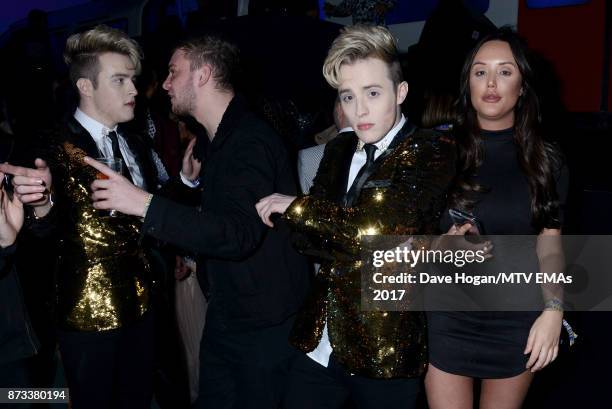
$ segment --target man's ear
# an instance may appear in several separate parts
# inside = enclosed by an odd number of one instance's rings
[[[195,76],[197,83],[195,84],[199,87],[203,86],[211,79],[212,75],[212,68],[211,66],[207,64],[203,64],[198,70],[196,70]]]
[[[409,87],[407,82],[406,81],[402,81],[397,87],[397,105],[399,105],[403,103],[408,93],[408,91]]]
[[[94,90],[93,84],[91,80],[86,78],[79,78],[76,83],[76,86],[80,94],[85,95],[83,96],[91,97],[93,93],[93,88]]]

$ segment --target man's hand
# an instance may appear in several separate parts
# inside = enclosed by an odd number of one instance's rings
[[[283,214],[286,210],[296,198],[295,196],[289,196],[276,193],[263,198],[256,205],[257,212],[264,223],[272,228],[274,226],[269,217],[274,213]]]
[[[4,185],[0,190],[0,246],[3,248],[10,246],[15,242],[17,235],[23,225],[24,219],[24,214],[23,203],[18,198],[16,194],[14,194],[12,200],[9,197],[5,190]],[[0,172],[0,180],[4,180],[4,173]]]
[[[115,172],[108,167],[89,157],[85,157],[83,161],[109,178],[107,179],[97,179],[91,184],[93,204],[94,208],[102,210],[115,210],[128,215],[143,216],[149,193],[137,187],[119,173]]]
[[[43,217],[51,210],[50,195],[52,184],[52,178],[50,170],[48,166],[44,160],[39,158],[35,160],[35,169],[11,165],[7,163],[0,164],[0,172],[13,175],[12,183],[14,188],[14,194],[22,203],[32,206],[35,210],[37,217]]]
[[[201,168],[201,162],[193,156],[193,150],[196,143],[196,138],[193,138],[189,143],[185,152],[182,163],[182,167],[181,172],[184,177],[190,181],[196,180],[199,176]]]

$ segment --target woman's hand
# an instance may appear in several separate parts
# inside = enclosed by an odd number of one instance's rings
[[[470,223],[466,223],[460,226],[454,224],[449,228],[448,232],[439,237],[432,242],[432,249],[443,250],[462,250],[483,251],[485,259],[487,260],[493,257],[491,253],[493,248],[491,241],[486,241],[482,243],[474,243],[464,239],[465,238],[452,238],[447,236],[465,236],[473,227]]]
[[[455,223],[451,226],[446,234],[447,235],[465,235],[469,232],[472,227],[473,226],[469,223],[464,223],[463,225],[459,226],[458,227]]]
[[[50,169],[44,160],[37,158],[35,161],[35,169],[17,166],[6,163],[0,164],[0,172],[13,175],[12,182],[14,195],[24,204],[32,206],[36,217],[45,217],[49,212],[52,205],[50,201],[52,182],[52,177]]]
[[[9,200],[9,196],[5,189],[4,185],[0,189],[0,246],[4,248],[10,246],[16,241],[16,237],[23,225],[24,219],[24,211],[23,204],[19,199],[17,194],[13,194],[13,198]],[[4,180],[4,173],[0,172],[0,180]]]
[[[538,371],[546,366],[556,359],[559,349],[559,341],[562,324],[563,312],[554,310],[544,310],[534,323],[531,328],[524,353],[531,354],[526,366],[532,372]]]

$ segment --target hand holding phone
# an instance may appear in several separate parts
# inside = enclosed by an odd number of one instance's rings
[[[471,227],[466,234],[473,235],[481,235],[485,234],[484,229],[481,222],[473,215],[463,211],[453,208],[448,210],[450,216],[454,224],[459,227],[467,223],[471,225]]]

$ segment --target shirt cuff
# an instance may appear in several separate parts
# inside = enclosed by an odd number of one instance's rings
[[[198,187],[200,183],[199,177],[193,181],[190,180],[185,177],[182,172],[179,172],[179,173],[182,183],[189,187],[194,188]]]

